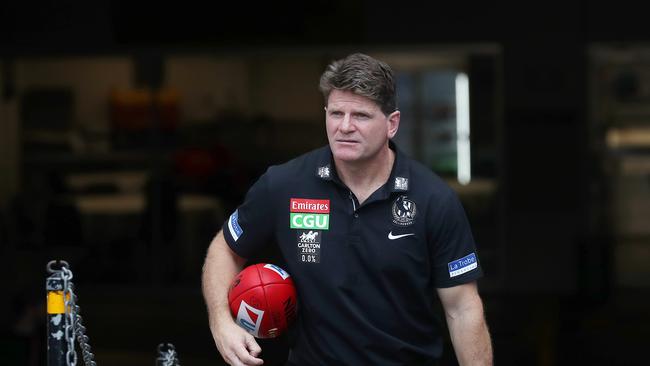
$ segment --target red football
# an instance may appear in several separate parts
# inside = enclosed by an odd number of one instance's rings
[[[246,267],[234,278],[227,294],[231,312],[237,324],[257,338],[273,338],[283,334],[295,319],[297,312],[297,298],[294,284],[289,274],[281,268],[273,264],[260,263]]]

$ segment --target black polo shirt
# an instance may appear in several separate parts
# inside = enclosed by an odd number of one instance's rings
[[[470,228],[464,211],[454,191],[429,169],[405,156],[390,142],[391,148],[396,151],[396,159],[388,182],[377,190],[362,205],[337,176],[329,146],[320,148],[281,165],[270,167],[249,190],[243,204],[232,214],[224,225],[224,236],[231,249],[244,258],[251,257],[267,245],[277,245],[285,261],[284,265],[296,284],[299,298],[299,318],[293,330],[289,365],[414,365],[430,363],[442,354],[442,341],[438,319],[441,315],[433,313],[437,288],[453,286],[478,279],[482,273]]]

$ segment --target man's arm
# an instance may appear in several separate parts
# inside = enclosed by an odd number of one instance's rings
[[[482,302],[477,290],[476,281],[449,288],[438,288],[438,294],[444,309],[451,338],[458,361],[461,366],[493,366],[493,359],[491,339],[485,319]]]
[[[248,333],[236,324],[231,315],[228,303],[228,289],[233,279],[243,267],[246,260],[231,250],[220,231],[215,237],[209,247],[203,268],[202,281],[202,288],[209,315],[209,325],[216,345],[224,360],[230,365],[260,365],[264,362],[256,356],[260,355],[261,349],[252,335]]]

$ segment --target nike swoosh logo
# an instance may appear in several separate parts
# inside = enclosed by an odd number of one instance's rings
[[[410,233],[397,235],[393,235],[391,230],[391,232],[388,233],[388,239],[393,240],[394,240],[405,237],[413,235],[415,235],[414,233]]]

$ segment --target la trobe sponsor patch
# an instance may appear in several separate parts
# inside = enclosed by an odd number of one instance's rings
[[[478,266],[477,259],[475,253],[470,254],[461,258],[448,263],[449,276],[452,278],[476,269]]]

